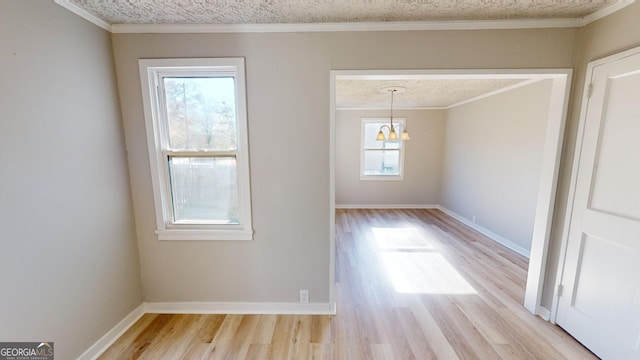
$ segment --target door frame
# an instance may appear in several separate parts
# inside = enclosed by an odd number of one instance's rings
[[[567,116],[573,69],[558,68],[554,69],[474,69],[462,70],[458,69],[442,70],[330,70],[330,149],[329,154],[330,170],[329,174],[330,200],[330,234],[329,289],[330,303],[336,304],[335,269],[336,234],[335,229],[335,175],[336,141],[335,131],[336,125],[336,107],[335,94],[336,80],[340,77],[356,77],[372,79],[398,79],[404,77],[417,75],[435,79],[467,78],[472,79],[507,79],[512,78],[551,79],[552,83],[550,100],[538,193],[524,302],[524,307],[533,314],[549,319],[550,312],[541,306],[552,223],[565,125]]]
[[[596,67],[612,62],[620,60],[630,56],[640,54],[640,47],[636,47],[631,49],[598,59],[589,62],[587,66],[582,93],[582,101],[580,109],[578,127],[576,138],[576,143],[573,156],[573,162],[567,199],[567,207],[565,212],[563,221],[564,225],[562,233],[557,271],[555,275],[555,285],[553,293],[550,318],[551,322],[555,323],[557,316],[559,304],[559,292],[560,288],[558,285],[562,284],[562,278],[564,274],[571,221],[574,209],[580,159],[582,151],[585,130],[587,111],[589,105],[591,80]]]

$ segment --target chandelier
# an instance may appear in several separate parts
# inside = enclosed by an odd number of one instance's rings
[[[390,124],[388,125],[385,124],[381,126],[376,138],[377,141],[386,141],[384,140],[397,141],[398,139],[403,140],[410,140],[410,137],[406,127],[401,124],[393,124],[393,105],[394,93],[398,91],[401,88],[394,87],[382,89],[387,91],[391,94],[390,117]],[[388,138],[383,131],[384,127],[388,129]],[[398,132],[402,126],[403,130],[399,138],[398,136]]]

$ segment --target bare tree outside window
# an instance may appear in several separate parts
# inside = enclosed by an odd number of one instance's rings
[[[248,143],[248,127],[246,94],[245,61],[242,57],[196,58],[140,59],[139,64],[154,201],[157,226],[156,233],[159,240],[253,240]]]
[[[166,99],[170,146],[175,150],[211,150],[224,151],[237,149],[237,130],[235,114],[234,87],[234,79],[230,77],[217,77],[213,78],[164,78],[164,86]]]
[[[170,150],[203,151],[230,151],[237,150],[237,130],[235,114],[234,89],[234,79],[230,77],[164,77],[164,85]],[[182,157],[174,156],[169,159],[169,167],[174,220],[178,222],[199,220],[223,223],[239,223],[236,160],[234,156],[202,157]]]

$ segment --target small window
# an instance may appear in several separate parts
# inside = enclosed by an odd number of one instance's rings
[[[218,59],[143,59],[139,61],[156,212],[158,238],[163,240],[252,240],[249,178],[247,130],[244,69],[244,58],[222,58]]]
[[[387,140],[379,141],[375,139],[382,125],[389,125],[389,119],[362,119],[361,144],[361,163],[360,180],[403,180],[403,168],[404,150],[403,141],[397,140],[393,141]],[[406,121],[402,118],[398,119],[394,118],[394,123],[402,124],[404,126]]]

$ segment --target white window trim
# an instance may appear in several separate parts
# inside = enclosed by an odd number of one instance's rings
[[[390,123],[390,118],[362,118],[360,128],[361,135],[360,154],[360,180],[369,181],[400,181],[404,180],[404,156],[405,152],[404,141],[399,141],[399,175],[364,175],[365,151],[365,124],[370,123]],[[403,131],[406,124],[406,118],[394,118],[394,124],[401,124]]]
[[[246,99],[245,71],[244,58],[193,58],[189,59],[139,59],[139,66],[147,137],[157,228],[156,233],[159,240],[253,240],[253,233],[251,213],[251,206]],[[163,148],[164,121],[159,121],[165,111],[158,100],[158,96],[164,96],[158,92],[160,77],[171,75],[187,75],[191,73],[198,76],[213,75],[231,75],[235,76],[236,100],[236,117],[238,129],[238,149],[236,153],[236,166],[238,185],[239,224],[178,224],[172,223],[169,176],[162,154],[167,151]]]

